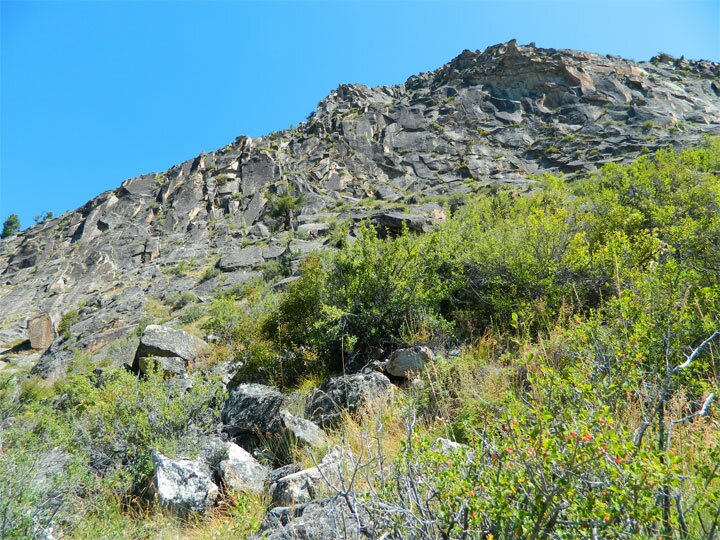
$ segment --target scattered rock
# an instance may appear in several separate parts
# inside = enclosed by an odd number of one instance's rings
[[[302,418],[295,417],[286,410],[281,410],[280,413],[282,425],[286,432],[291,435],[294,441],[301,446],[320,447],[327,443],[327,438],[325,432],[313,422]]]
[[[428,362],[434,361],[434,354],[428,347],[422,346],[417,346],[411,348],[395,350],[390,356],[384,368],[391,376],[408,378],[422,371]]]
[[[340,538],[347,540],[358,540],[369,536],[359,529],[357,521],[350,511],[345,501],[339,498],[326,498],[288,507],[277,507],[268,511],[259,532],[254,538],[258,540],[336,540]],[[363,511],[361,518],[364,525],[370,522],[369,517]]]
[[[48,314],[44,314],[30,320],[28,323],[28,335],[32,349],[43,350],[49,348],[55,338],[55,334],[52,322]]]
[[[468,450],[471,448],[468,446],[448,439],[442,438],[437,438],[431,447],[432,450],[445,454],[451,454],[460,451],[464,450]]]
[[[313,390],[306,399],[305,410],[307,416],[320,426],[328,426],[337,423],[341,418],[343,411],[354,413],[364,409],[387,406],[391,401],[394,392],[394,388],[389,379],[381,373],[373,372],[367,374],[361,373],[333,378]]]
[[[155,451],[153,455],[153,461],[155,468],[153,479],[153,486],[158,500],[164,506],[179,514],[185,514],[189,512],[200,513],[205,513],[213,506],[219,494],[219,488],[211,481],[209,471],[198,461],[183,459],[173,460]]]
[[[228,397],[223,404],[221,416],[224,425],[223,429],[230,435],[247,441],[251,444],[256,441],[257,435],[268,433],[279,433],[283,428],[281,410],[286,402],[286,397],[276,388],[263,385],[249,383],[251,384],[242,384],[230,388]]]

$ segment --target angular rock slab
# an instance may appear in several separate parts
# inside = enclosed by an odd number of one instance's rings
[[[257,494],[263,493],[265,489],[265,485],[269,474],[269,468],[261,464],[249,453],[239,446],[233,443],[227,443],[227,458],[221,461],[218,468],[220,476],[225,485],[238,492],[249,492]]]
[[[335,424],[340,420],[344,411],[355,413],[365,407],[372,408],[390,405],[394,391],[393,385],[385,375],[377,372],[372,372],[366,374],[360,373],[333,378],[313,390],[306,399],[305,412],[310,419],[321,426],[327,426]]]
[[[213,506],[219,495],[219,488],[211,481],[209,472],[200,462],[186,459],[173,460],[156,451],[152,456],[155,470],[153,478],[153,485],[157,498],[162,505],[180,514],[185,514],[189,512],[200,513],[205,513]]]
[[[433,352],[427,347],[423,346],[396,350],[390,356],[385,366],[386,372],[397,377],[409,377],[422,371],[427,363],[434,361],[435,357]]]
[[[324,431],[312,421],[297,417],[285,410],[281,410],[280,413],[282,425],[284,429],[293,439],[300,446],[320,447],[327,443],[327,437]]]
[[[264,261],[261,247],[251,246],[222,256],[217,265],[220,270],[226,272],[231,272],[243,268],[256,266]]]

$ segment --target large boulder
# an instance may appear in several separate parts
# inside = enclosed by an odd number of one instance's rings
[[[385,369],[390,375],[397,377],[403,377],[407,378],[422,371],[427,363],[434,361],[434,354],[428,347],[422,346],[417,346],[410,348],[397,350],[392,353],[386,362]]]
[[[394,387],[388,378],[382,374],[377,372],[360,373],[338,377],[331,379],[312,391],[306,399],[305,410],[307,416],[316,423],[322,426],[334,425],[341,419],[343,411],[354,413],[365,408],[386,407],[391,401],[394,391]]]
[[[175,356],[173,357],[142,357],[138,359],[138,365],[140,373],[146,373],[152,369],[157,369],[162,372],[165,376],[181,376],[186,372],[185,367],[186,363],[184,359]]]
[[[254,383],[248,383],[239,385],[230,389],[228,398],[224,402],[221,413],[221,419],[224,425],[224,431],[234,437],[255,437],[260,434],[271,433],[278,433],[282,430],[281,409],[286,405],[286,397],[276,388]]]
[[[136,371],[143,372],[141,365],[146,369],[150,362],[141,359],[156,358],[179,359],[186,365],[192,362],[203,352],[208,348],[208,344],[203,340],[184,331],[158,325],[148,325],[143,332],[136,354],[135,365]],[[162,368],[168,367],[171,372],[177,371],[179,360],[166,360]]]
[[[153,455],[154,468],[153,485],[157,498],[162,505],[179,514],[194,513],[205,513],[213,506],[219,494],[219,489],[211,480],[209,470],[199,461],[184,459],[173,460],[156,451]]]
[[[38,350],[44,350],[50,347],[55,337],[55,334],[52,322],[50,318],[47,314],[43,314],[28,321],[27,327],[31,348]]]
[[[252,455],[236,444],[227,442],[226,445],[227,457],[219,463],[218,472],[224,484],[235,491],[242,492],[249,492],[259,494],[264,493],[265,485],[269,472],[269,468],[259,463]]]
[[[326,443],[326,434],[311,421],[294,416],[286,408],[289,399],[276,388],[258,384],[246,383],[231,388],[230,393],[223,405],[221,416],[224,426],[224,431],[233,437],[245,447],[252,448],[263,442],[277,441],[286,438],[301,446],[319,447]]]

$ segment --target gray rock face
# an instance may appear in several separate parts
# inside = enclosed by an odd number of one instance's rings
[[[394,391],[394,387],[386,376],[377,372],[372,372],[367,374],[359,373],[331,379],[311,392],[306,399],[305,409],[306,415],[316,423],[322,426],[332,425],[338,422],[341,418],[343,411],[354,413],[360,411],[366,407],[370,409],[386,406],[391,402]]]
[[[275,388],[258,384],[242,384],[230,389],[229,395],[223,405],[221,416],[225,431],[232,436],[254,437],[259,434],[270,433],[279,433],[283,427],[281,411],[286,402],[286,397]]]
[[[390,356],[385,366],[385,370],[390,374],[397,377],[409,377],[422,371],[427,363],[434,361],[434,354],[428,347],[422,346],[418,346],[412,348],[395,350]]]
[[[263,262],[263,257],[261,248],[257,247],[249,247],[224,255],[218,263],[218,268],[223,271],[228,272],[236,271],[241,268],[253,267]]]
[[[47,314],[43,314],[28,321],[28,335],[31,347],[37,350],[45,350],[51,345],[55,337],[55,334],[52,322],[50,318]]]
[[[103,193],[76,210],[34,226],[0,242],[0,334],[28,336],[25,320],[45,313],[57,321],[66,311],[77,310],[80,318],[73,328],[74,343],[58,343],[53,357],[65,361],[75,348],[99,358],[116,330],[134,328],[143,317],[148,300],[160,301],[169,290],[190,290],[204,298],[219,288],[230,288],[258,275],[265,261],[282,256],[292,269],[312,249],[332,249],[321,240],[333,221],[372,219],[380,230],[394,235],[404,226],[422,232],[444,217],[418,203],[426,197],[485,191],[501,185],[522,194],[535,186],[534,176],[548,172],[578,176],[610,162],[624,162],[660,148],[698,143],[706,134],[720,134],[720,64],[659,56],[646,63],[570,50],[545,49],[509,42],[478,51],[465,51],[440,69],[411,77],[402,84],[372,88],[361,85],[339,85],[298,128],[256,138],[240,137],[220,150],[195,157],[159,174],[147,174],[126,180],[119,188]],[[267,201],[280,192],[302,193],[308,200],[292,231],[272,230],[278,222],[269,216]],[[215,267],[226,273],[201,283],[199,273]],[[338,202],[354,205],[353,210],[339,210]],[[290,248],[278,255],[277,247]]]
[[[249,492],[259,494],[263,493],[265,489],[265,485],[269,472],[269,468],[260,464],[254,457],[242,448],[233,443],[226,443],[227,453],[227,458],[220,462],[219,467],[220,476],[225,485],[237,492]]]
[[[144,372],[150,363],[149,358],[163,358],[159,361],[161,370],[172,373],[179,373],[184,371],[185,364],[191,362],[208,347],[206,342],[186,332],[168,327],[156,325],[149,325],[145,329],[141,337],[136,356],[136,367],[140,372]]]
[[[153,486],[159,502],[173,511],[182,514],[190,512],[201,513],[207,512],[214,504],[219,494],[219,488],[211,481],[209,473],[201,462],[184,459],[173,460],[157,452],[153,456],[153,461],[155,468],[153,479]]]

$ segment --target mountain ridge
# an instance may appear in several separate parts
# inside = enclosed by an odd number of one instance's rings
[[[132,333],[152,301],[166,301],[173,295],[189,291],[202,300],[218,289],[231,287],[260,275],[267,264],[282,264],[292,275],[304,253],[329,247],[329,236],[338,223],[370,219],[383,226],[422,230],[446,215],[437,198],[485,190],[508,189],[521,193],[533,190],[536,176],[548,173],[574,177],[611,162],[624,162],[662,147],[692,145],[706,135],[720,134],[720,63],[677,59],[661,54],[645,62],[564,49],[543,49],[511,41],[479,51],[464,51],[439,69],[409,77],[405,83],[389,86],[339,85],[300,126],[255,138],[241,136],[218,151],[200,154],[161,173],[151,173],[125,180],[118,188],[102,193],[79,208],[0,241],[0,345],[10,349],[29,337],[28,324],[35,316],[48,317],[54,339],[30,356],[37,374],[53,379],[61,377],[75,349],[98,355],[107,344]],[[283,196],[295,198],[298,207],[290,212],[289,224],[272,209]],[[64,315],[75,310],[78,316],[68,341],[57,330]],[[15,359],[12,350],[5,352],[6,367]]]

